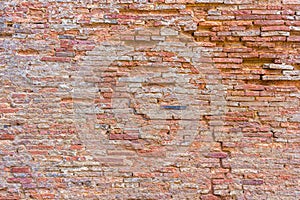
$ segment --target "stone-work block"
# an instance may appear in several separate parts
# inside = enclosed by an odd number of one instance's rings
[[[273,69],[288,70],[293,70],[294,68],[293,66],[284,64],[264,64],[263,68],[269,69]]]
[[[162,30],[161,28],[161,33],[159,33],[163,36],[167,36],[178,35],[178,31],[175,30],[170,28],[163,28]]]

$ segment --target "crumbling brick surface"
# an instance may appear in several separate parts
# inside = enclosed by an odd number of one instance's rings
[[[0,2],[0,199],[201,199],[205,200],[282,199],[298,199],[300,195],[300,91],[300,0],[80,0],[76,1],[66,0],[12,0]]]

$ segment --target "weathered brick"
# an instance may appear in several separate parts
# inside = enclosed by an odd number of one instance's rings
[[[221,199],[217,196],[210,194],[206,194],[208,195],[202,195],[201,198],[203,200],[219,200]]]
[[[222,3],[225,1],[223,0],[195,0],[196,3]]]
[[[161,33],[159,33],[163,36],[165,36],[178,35],[178,31],[173,30],[175,29],[167,28],[163,28],[162,30],[161,28]]]
[[[109,137],[110,140],[123,140],[124,139],[124,135],[122,134],[110,134]]]
[[[238,5],[243,4],[249,4],[253,3],[253,0],[224,0],[224,4],[240,4]]]
[[[276,10],[254,10],[253,9],[252,14],[267,15],[280,15],[282,11]]]
[[[239,58],[214,58],[213,61],[217,63],[242,63],[243,60]]]
[[[250,30],[248,31],[233,31],[232,34],[234,36],[256,36],[260,35],[260,30]]]
[[[300,42],[300,36],[289,36],[287,39],[287,41],[296,42]]]
[[[261,30],[264,31],[289,31],[290,29],[290,27],[286,26],[264,26],[266,27],[262,27]]]
[[[262,180],[243,180],[242,183],[244,185],[260,185],[264,183],[264,181]]]
[[[254,23],[256,25],[261,25],[266,26],[271,25],[269,26],[278,25],[282,25],[286,22],[283,20],[255,20]]]
[[[284,31],[270,31],[266,32],[261,32],[261,36],[263,37],[272,36],[290,36],[290,32]]]
[[[0,140],[14,140],[15,136],[10,134],[1,134],[0,136]]]
[[[10,183],[17,183],[28,184],[33,182],[33,179],[29,178],[24,178],[26,177],[22,178],[7,178],[7,182]]]
[[[244,89],[246,90],[261,91],[262,91],[266,88],[262,85],[258,85],[248,84],[249,85],[244,85]]]
[[[42,56],[41,61],[54,62],[69,62],[72,60],[70,58],[60,57],[43,57]]]
[[[293,70],[294,68],[293,66],[284,64],[264,64],[263,68],[270,69],[274,69],[289,70]]]
[[[283,4],[299,4],[299,0],[283,0]]]
[[[56,52],[55,55],[57,57],[75,57],[75,53],[73,52]]]
[[[214,158],[225,158],[229,155],[227,153],[223,152],[215,152],[207,154],[207,157]]]
[[[11,170],[12,173],[29,173],[30,172],[30,168],[28,167],[13,167]]]
[[[266,18],[266,16],[264,15],[240,15],[235,17],[237,18],[235,19],[240,20],[262,20]]]

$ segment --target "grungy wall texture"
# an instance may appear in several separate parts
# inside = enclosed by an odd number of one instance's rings
[[[139,199],[266,200],[294,200],[300,198],[300,7],[300,0],[87,0],[0,0],[0,199]]]

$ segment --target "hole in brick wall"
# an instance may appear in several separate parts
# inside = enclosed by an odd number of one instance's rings
[[[293,64],[293,65],[295,69],[296,70],[300,70],[300,64]]]
[[[12,32],[2,31],[1,33],[0,31],[0,36],[3,37],[12,37],[13,33],[12,35]]]
[[[24,50],[20,50],[16,52],[20,55],[37,55],[38,53],[38,51],[33,49],[26,49]]]
[[[300,31],[290,31],[290,36],[300,36]]]
[[[269,80],[244,80],[245,84],[252,84],[268,86],[283,86],[292,87],[296,87],[300,89],[300,83],[299,81],[291,80],[288,81],[284,80],[275,80],[277,81]]]
[[[244,58],[243,60],[243,64],[263,64],[270,63],[274,63],[274,60],[276,59],[270,58]]]
[[[11,125],[4,125],[3,127],[6,129],[7,128],[11,127]]]
[[[6,23],[7,27],[13,27],[13,23],[12,22],[8,22]]]

